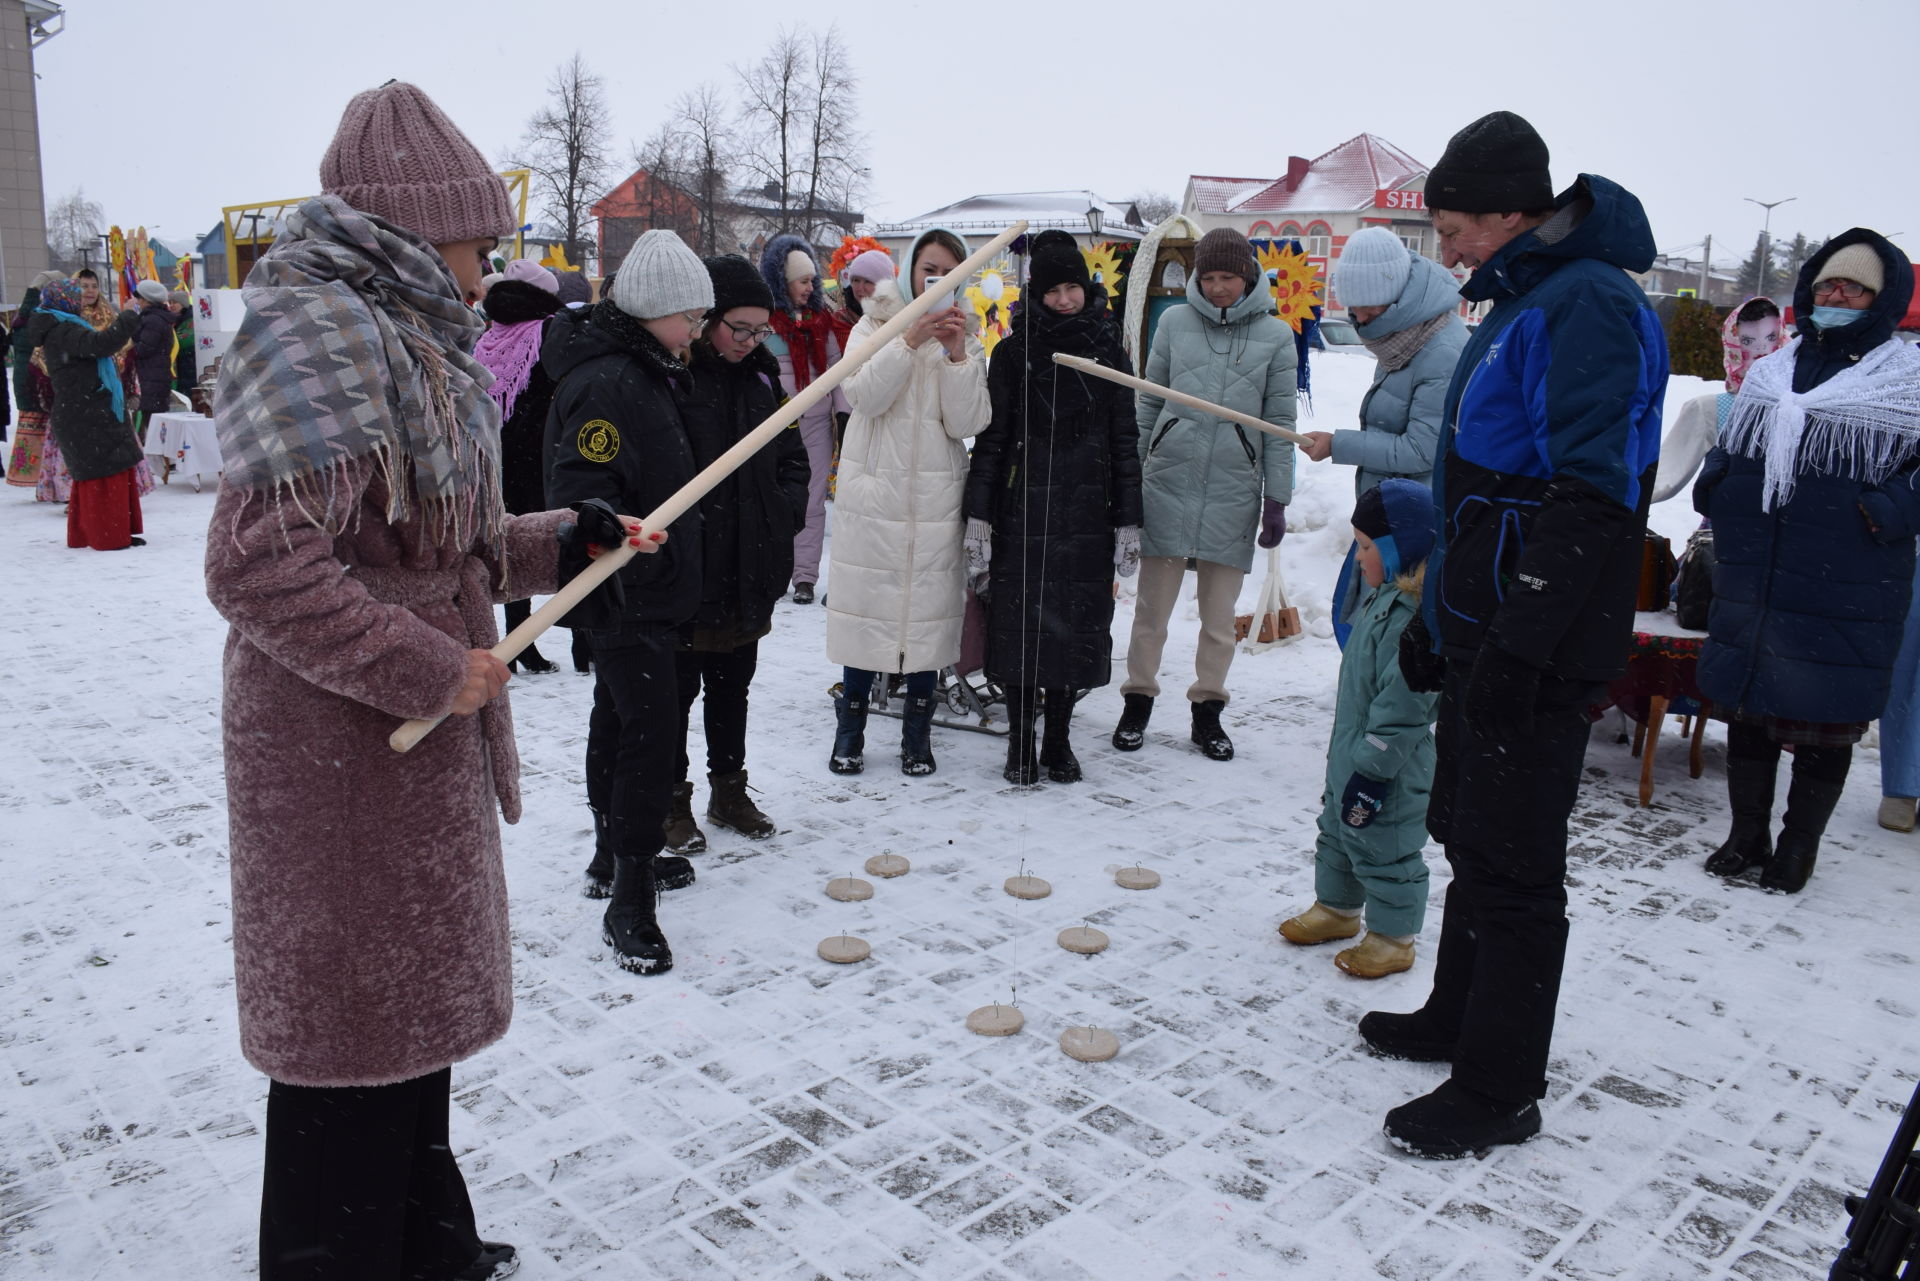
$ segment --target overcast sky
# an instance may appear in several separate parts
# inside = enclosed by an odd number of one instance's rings
[[[1115,199],[1157,188],[1178,199],[1189,174],[1277,176],[1291,153],[1311,157],[1360,132],[1375,132],[1431,165],[1455,129],[1493,108],[1523,113],[1549,142],[1556,188],[1584,170],[1615,178],[1645,201],[1659,248],[1694,257],[1711,231],[1717,262],[1736,263],[1752,250],[1762,211],[1742,199],[1798,198],[1773,213],[1774,235],[1823,237],[1858,224],[1880,230],[1920,257],[1920,180],[1903,100],[1893,100],[1920,35],[1920,0],[1609,0],[1606,4],[1472,0],[1269,5],[981,3],[661,3],[357,0],[242,6],[162,0],[70,0],[66,31],[38,51],[40,130],[49,203],[82,184],[111,221],[174,239],[206,232],[224,206],[315,192],[318,162],[349,96],[394,77],[419,83],[491,158],[504,156],[541,100],[549,73],[578,49],[605,80],[621,157],[658,125],[676,95],[710,79],[731,93],[731,66],[752,60],[783,21],[837,22],[857,73],[872,176],[869,216],[898,220],[979,192],[1090,188]],[[1871,69],[1878,50],[1891,54],[1896,72]]]

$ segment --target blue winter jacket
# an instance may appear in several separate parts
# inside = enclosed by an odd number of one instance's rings
[[[1708,638],[1696,671],[1699,688],[1719,707],[1745,715],[1827,723],[1861,723],[1879,718],[1887,702],[1914,579],[1916,534],[1920,532],[1920,463],[1909,453],[1879,484],[1807,465],[1798,472],[1789,501],[1763,511],[1764,461],[1716,448],[1707,456],[1694,489],[1694,507],[1713,524],[1716,560]],[[1856,229],[1830,240],[1803,268],[1795,294],[1796,316],[1812,308],[1811,283],[1832,253],[1850,243],[1870,243],[1880,255],[1888,283],[1857,323],[1823,333],[1806,327],[1798,344],[1764,359],[1795,362],[1796,391],[1815,386],[1880,342],[1895,341],[1894,326],[1907,311],[1915,284],[1904,254],[1875,233]]]
[[[1642,290],[1626,273],[1648,269],[1656,250],[1638,198],[1604,177],[1583,174],[1557,201],[1552,219],[1503,246],[1466,282],[1463,297],[1495,302],[1463,350],[1448,396],[1444,452],[1435,469],[1434,494],[1442,518],[1441,543],[1429,565],[1426,607],[1442,653],[1469,662],[1485,642],[1558,678],[1601,682],[1623,671],[1637,592],[1646,518],[1658,455],[1668,363],[1663,331]]]

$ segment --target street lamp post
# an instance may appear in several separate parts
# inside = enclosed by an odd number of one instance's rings
[[[1750,198],[1742,198],[1748,202],[1756,204],[1765,210],[1761,248],[1756,264],[1756,277],[1755,294],[1765,294],[1764,283],[1771,257],[1770,218],[1772,209],[1798,198],[1790,197],[1772,202],[1765,202]]]
[[[1097,200],[1093,200],[1085,214],[1090,231],[1090,247],[1097,242],[1102,233],[1104,222],[1104,212]]]

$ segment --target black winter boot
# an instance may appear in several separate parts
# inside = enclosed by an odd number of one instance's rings
[[[690,781],[682,781],[674,785],[671,795],[670,811],[663,828],[666,849],[676,854],[688,854],[704,851],[707,847],[707,839],[698,827],[691,808],[692,788]]]
[[[1045,692],[1044,714],[1045,718],[1043,741],[1040,752],[1040,763],[1046,768],[1048,778],[1055,783],[1070,783],[1082,780],[1081,767],[1070,747],[1069,732],[1075,699],[1071,690],[1055,689]]]
[[[1820,841],[1842,794],[1851,748],[1833,749],[1801,747],[1797,751],[1789,784],[1786,812],[1773,857],[1761,871],[1760,882],[1763,889],[1796,894],[1804,888],[1816,864]],[[1842,751],[1846,753],[1835,778],[1829,770],[1816,774],[1808,757],[1817,752]]]
[[[1450,1079],[1431,1092],[1387,1112],[1384,1133],[1394,1145],[1420,1158],[1443,1160],[1460,1159],[1499,1145],[1523,1143],[1540,1132],[1541,1118],[1536,1102],[1505,1103],[1483,1098]]]
[[[901,773],[911,776],[923,776],[935,773],[937,766],[931,750],[930,738],[934,701],[931,696],[909,696],[903,700],[901,755]]]
[[[1192,704],[1192,720],[1191,741],[1200,747],[1204,755],[1216,761],[1228,761],[1234,758],[1233,744],[1221,726],[1219,718],[1225,704],[1224,700],[1208,700]]]
[[[868,698],[854,698],[843,695],[835,700],[837,723],[836,734],[829,762],[830,771],[837,774],[850,775],[862,773],[864,766],[864,733],[868,712]]]
[[[609,818],[597,811],[593,811],[595,835],[595,851],[586,873],[583,895],[591,899],[607,899],[612,892],[615,867],[610,841]]]
[[[1359,1033],[1377,1057],[1420,1062],[1451,1062],[1457,1042],[1457,1029],[1451,1034],[1436,1026],[1423,1009],[1407,1013],[1369,1012],[1358,1023]]]
[[[656,888],[662,893],[687,887],[695,883],[696,875],[694,867],[690,860],[680,855],[669,853],[658,853],[653,856],[654,875]]]
[[[571,651],[572,664],[576,673],[586,674],[592,670],[591,647],[584,630],[574,630],[572,634]]]
[[[1112,743],[1116,749],[1129,752],[1140,750],[1144,742],[1144,732],[1150,720],[1154,703],[1153,697],[1141,694],[1125,694],[1124,699],[1124,708],[1122,716],[1112,736]]]
[[[453,1276],[452,1281],[504,1281],[518,1271],[519,1263],[515,1247],[509,1244],[483,1241],[479,1253],[472,1262]]]
[[[654,859],[626,856],[616,858],[612,897],[603,919],[603,939],[614,950],[616,965],[635,974],[657,974],[671,970],[673,962],[669,945],[658,925],[656,914],[657,896]]]
[[[1031,687],[1008,686],[1005,693],[1009,727],[1006,765],[1003,770],[1003,779],[1017,786],[1030,786],[1038,783],[1040,770],[1034,734],[1037,709],[1035,691]]]
[[[1773,855],[1771,826],[1778,768],[1778,756],[1754,757],[1730,754],[1727,759],[1727,786],[1732,818],[1730,832],[1726,840],[1706,861],[1706,870],[1715,875],[1731,878],[1741,876],[1752,868],[1764,866]]]
[[[745,769],[725,774],[709,774],[711,793],[707,815],[710,821],[755,840],[767,839],[775,833],[775,826],[748,796],[748,776]]]

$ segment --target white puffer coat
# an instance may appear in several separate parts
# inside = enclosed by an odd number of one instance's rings
[[[958,661],[962,634],[965,568],[961,504],[969,464],[963,442],[983,428],[991,417],[984,353],[971,338],[964,363],[952,363],[939,343],[927,341],[914,351],[896,337],[841,385],[852,408],[840,454],[830,553],[827,653],[833,664],[889,673],[935,670]],[[902,305],[892,281],[875,293],[848,342],[855,349]]]

